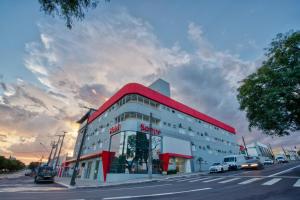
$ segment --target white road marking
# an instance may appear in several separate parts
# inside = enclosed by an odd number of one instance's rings
[[[272,177],[278,175],[283,174],[292,170],[296,168],[300,167],[300,165],[293,167],[282,171],[268,176],[268,177]]]
[[[274,178],[262,184],[263,185],[272,185],[280,181],[282,178]]]
[[[241,179],[242,178],[231,178],[233,179],[225,180],[218,183],[226,183],[230,182]]]
[[[248,184],[261,179],[262,178],[253,178],[239,183],[237,184]]]
[[[169,185],[173,185],[171,184],[159,184],[157,185],[143,186],[136,187],[124,188],[119,188],[105,189],[105,191],[120,190],[126,190],[139,189],[144,188],[159,187]]]
[[[7,188],[2,188],[0,189],[0,193],[3,192],[14,192],[31,191],[48,191],[61,190],[65,190],[65,188],[53,187],[11,187]]]
[[[296,187],[300,187],[300,180],[299,178],[293,186]]]
[[[210,177],[206,177],[208,178],[204,178],[192,180],[188,181],[192,183],[193,182],[198,182],[198,181],[210,179]]]
[[[145,197],[149,197],[162,196],[178,194],[193,192],[201,191],[206,190],[213,189],[211,188],[202,188],[198,189],[189,190],[174,192],[162,193],[152,194],[144,195],[128,196],[111,197],[103,198],[103,200],[107,200],[122,199],[140,198]]]
[[[212,179],[204,181],[202,182],[206,183],[215,181],[220,180],[225,178],[223,177],[220,178]]]

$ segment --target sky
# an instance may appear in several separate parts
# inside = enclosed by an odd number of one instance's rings
[[[62,152],[71,155],[76,137],[78,126],[76,122],[85,112],[83,105],[97,108],[126,83],[135,82],[148,85],[160,77],[171,83],[172,98],[235,127],[237,131],[237,139],[240,144],[243,135],[247,143],[258,141],[267,144],[271,144],[274,149],[279,149],[281,145],[287,148],[299,147],[300,135],[296,133],[286,137],[269,137],[256,130],[249,131],[245,113],[239,110],[239,105],[236,98],[236,91],[242,80],[257,69],[265,58],[265,50],[276,35],[291,30],[300,30],[300,2],[295,0],[233,1],[228,0],[220,1],[198,1],[194,0],[186,1],[172,0],[156,1],[112,0],[108,2],[101,1],[95,9],[89,10],[84,20],[75,22],[72,30],[67,29],[63,20],[58,17],[46,16],[40,9],[38,0],[21,1],[4,0],[0,2],[0,149],[0,155],[13,156],[25,162],[36,161],[42,157],[47,158],[51,141],[57,138],[55,135],[68,131]]]

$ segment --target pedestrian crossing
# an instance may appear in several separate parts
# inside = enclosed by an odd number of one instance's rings
[[[185,182],[192,183],[200,183],[198,182],[207,183],[213,183],[224,184],[229,183],[241,185],[246,185],[254,183],[257,184],[258,182],[263,186],[272,186],[272,185],[280,183],[285,178],[269,177],[239,177],[225,176],[221,177],[205,176],[201,176],[197,177],[178,177],[169,179],[159,180],[161,181],[170,182],[181,183]],[[300,188],[300,177],[299,179],[295,178],[289,180],[295,181],[292,185],[293,187]]]

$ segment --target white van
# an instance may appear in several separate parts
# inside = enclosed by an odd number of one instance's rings
[[[227,163],[229,165],[229,169],[232,170],[240,169],[242,164],[246,162],[246,160],[244,155],[229,155],[224,157],[223,162]]]

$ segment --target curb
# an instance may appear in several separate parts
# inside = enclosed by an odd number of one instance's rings
[[[172,175],[167,177],[155,178],[150,180],[148,179],[138,180],[134,181],[134,180],[126,182],[116,183],[105,183],[102,185],[96,185],[78,186],[71,186],[68,184],[67,184],[60,182],[56,181],[54,182],[69,189],[86,188],[99,188],[112,186],[116,186],[132,184],[143,183],[153,182],[163,180],[167,180],[172,178],[187,177],[193,176],[196,175],[205,175],[208,173],[206,172],[199,172],[197,173],[193,173],[178,175]]]

